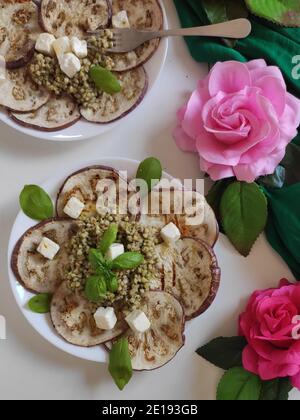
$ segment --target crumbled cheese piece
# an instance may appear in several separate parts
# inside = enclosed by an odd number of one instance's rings
[[[124,246],[123,244],[115,243],[110,246],[106,254],[106,258],[110,260],[113,260],[124,253],[125,251]]]
[[[112,24],[113,28],[130,28],[130,24],[127,13],[125,10],[123,10],[121,11],[112,17]]]
[[[126,317],[126,321],[132,330],[137,333],[145,333],[150,328],[151,324],[149,320],[144,312],[140,310],[136,310],[132,312]]]
[[[46,237],[43,237],[37,249],[38,252],[46,258],[50,260],[53,260],[60,248],[60,247],[58,244]]]
[[[73,36],[70,41],[71,43],[71,47],[72,51],[78,58],[82,59],[87,57],[88,53],[87,45],[87,41],[85,40],[81,40],[78,38]]]
[[[81,67],[81,63],[79,59],[72,53],[67,53],[60,57],[59,62],[61,70],[70,78],[72,78],[80,71]]]
[[[173,223],[172,222],[167,225],[161,230],[161,236],[163,240],[167,243],[173,243],[180,239],[181,237],[181,233],[177,226]]]
[[[53,45],[56,40],[55,36],[51,34],[47,33],[41,33],[38,37],[36,42],[35,49],[39,52],[45,55],[51,56],[53,57],[55,53],[54,50]]]
[[[71,52],[71,46],[70,39],[66,36],[56,39],[53,43],[53,48],[58,59],[60,60],[61,57],[65,54]]]
[[[82,212],[85,206],[85,204],[76,197],[72,196],[68,201],[63,210],[65,214],[74,219],[78,219]]]
[[[94,315],[94,317],[96,324],[99,329],[106,330],[112,330],[115,326],[117,322],[117,318],[115,313],[114,308],[110,307],[104,308],[105,307],[102,307],[98,308]]]

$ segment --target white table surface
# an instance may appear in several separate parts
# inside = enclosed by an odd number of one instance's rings
[[[236,253],[225,237],[221,237],[216,249],[222,271],[222,284],[215,303],[207,312],[187,327],[185,346],[173,361],[161,369],[147,373],[137,373],[123,392],[119,392],[113,383],[104,365],[84,361],[63,353],[46,342],[29,326],[17,308],[9,286],[7,272],[7,246],[10,230],[18,210],[18,194],[25,183],[37,183],[51,176],[56,169],[70,163],[93,159],[97,156],[121,156],[140,160],[150,155],[160,158],[166,171],[178,178],[196,178],[200,175],[197,156],[181,153],[174,145],[171,132],[175,126],[175,112],[208,69],[194,61],[190,56],[182,39],[171,40],[166,66],[160,79],[147,101],[142,104],[134,118],[123,123],[113,131],[100,138],[71,144],[43,142],[24,136],[1,124],[0,129],[0,251],[0,315],[5,316],[7,323],[7,340],[0,340],[0,399],[164,399],[214,399],[217,383],[223,372],[210,365],[195,354],[196,347],[219,335],[235,335],[237,330],[237,318],[251,292],[255,289],[276,286],[281,277],[293,278],[289,270],[267,243],[263,236],[259,239],[250,257],[245,259]],[[171,28],[180,26],[172,0],[164,0]],[[300,400],[300,393],[293,391],[291,398]]]

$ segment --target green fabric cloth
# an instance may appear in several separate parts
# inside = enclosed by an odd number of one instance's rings
[[[293,66],[292,57],[300,55],[300,28],[284,28],[250,15],[253,28],[252,33],[248,38],[237,41],[235,48],[231,48],[218,38],[186,38],[187,44],[192,55],[196,61],[214,63],[218,61],[235,60],[244,62],[253,59],[264,58],[269,65],[276,65],[280,67],[284,75],[289,91],[300,98],[300,80],[293,79],[292,74]],[[269,216],[266,232],[268,240],[273,248],[279,253],[289,266],[297,280],[300,280],[300,183],[280,189],[264,189],[268,198]],[[188,27],[209,24],[209,22],[200,0],[174,0],[183,27]],[[300,146],[300,132],[294,142]]]

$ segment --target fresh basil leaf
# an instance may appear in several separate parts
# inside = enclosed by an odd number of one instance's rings
[[[130,355],[129,350],[128,342],[126,338],[122,338],[116,342],[112,347],[109,357],[109,366],[108,368],[111,375],[119,389],[123,390],[132,377],[132,364]]]
[[[263,177],[260,178],[258,182],[265,187],[270,188],[281,188],[284,186],[285,182],[286,175],[286,171],[284,167],[279,165],[276,169],[274,173],[274,174]]]
[[[285,185],[292,185],[296,183],[300,182],[300,164],[299,166],[300,158],[300,146],[296,145],[297,144],[290,143],[287,147],[285,156],[281,164],[285,169]]]
[[[291,27],[300,27],[300,5],[299,0],[246,0],[246,4],[251,12],[256,15],[260,17],[264,18],[280,25]]]
[[[260,397],[260,400],[277,401],[281,401],[288,400],[289,396],[289,392],[292,390],[293,386],[292,386],[289,378],[280,378],[268,381],[263,381],[262,385],[262,389]]]
[[[217,400],[243,400],[256,401],[260,399],[261,392],[262,388],[262,382],[259,377],[245,370],[241,367],[236,367],[227,371],[222,378],[218,386],[217,393]]]
[[[101,252],[97,249],[92,248],[89,252],[89,257],[88,255],[89,262],[94,271],[98,271],[98,270],[102,271],[105,270],[105,260]]]
[[[141,162],[138,168],[136,176],[136,179],[145,181],[148,187],[148,191],[150,192],[154,186],[158,184],[160,181],[162,177],[162,166],[160,162],[157,158],[151,157],[150,157]]]
[[[142,254],[135,252],[126,252],[121,255],[112,261],[111,265],[112,269],[119,270],[129,270],[137,268],[138,266],[144,262],[144,257]]]
[[[107,292],[106,282],[104,277],[99,275],[95,275],[88,278],[86,282],[85,289],[85,295],[88,300],[95,303],[98,303],[104,300],[106,296]]]
[[[228,237],[237,250],[244,256],[248,256],[259,235],[264,229],[266,225],[268,213],[267,204],[267,200],[264,194],[256,183],[237,182],[237,181],[228,186],[223,195],[221,201],[220,209],[222,224],[225,232]]]
[[[117,77],[110,71],[98,65],[95,65],[91,67],[89,71],[89,75],[92,80],[95,84],[96,88],[104,92],[112,95],[121,91],[121,85]]]
[[[220,228],[222,228],[221,224],[220,211],[220,205],[222,196],[226,189],[230,184],[234,182],[234,178],[229,178],[227,179],[226,179],[215,182],[211,188],[206,196],[206,199],[208,203],[212,208],[216,216],[218,222],[220,226]]]
[[[209,362],[218,367],[222,369],[227,370],[234,367],[242,366],[242,355],[243,351],[247,344],[246,338],[242,337],[218,337],[207,344],[200,348],[196,351],[198,355],[202,357]]]
[[[110,246],[116,241],[118,233],[118,226],[115,224],[113,224],[109,226],[109,227],[104,233],[100,242],[99,247],[99,251],[104,255],[106,254]]]
[[[24,213],[29,217],[35,220],[39,221],[47,219],[53,217],[54,209],[52,201],[48,194],[41,188],[36,185],[26,185],[23,189],[19,197],[20,205]]]
[[[119,285],[117,277],[113,274],[109,276],[108,276],[106,280],[106,282],[107,288],[109,292],[113,293],[117,292]]]
[[[37,313],[42,314],[49,313],[50,311],[50,307],[52,296],[52,295],[47,293],[43,293],[35,296],[31,298],[28,302],[28,306],[31,311]]]

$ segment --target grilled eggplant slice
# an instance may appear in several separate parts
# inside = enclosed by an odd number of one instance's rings
[[[95,109],[87,108],[80,108],[81,115],[87,120],[91,122],[104,124],[113,122],[124,117],[136,108],[140,103],[144,97],[148,86],[148,80],[147,75],[143,67],[126,72],[118,74],[118,78],[122,86],[121,92],[111,95],[103,93]]]
[[[29,0],[18,1],[0,0],[0,55],[4,56],[6,60],[6,67],[9,69],[13,69],[25,66],[29,62],[33,55],[36,41],[38,35],[41,31],[38,21],[38,8],[34,2]]]
[[[48,102],[40,108],[38,110],[27,113],[11,113],[12,118],[18,123],[26,127],[34,128],[43,131],[54,131],[61,130],[70,126],[77,122],[81,117],[77,105],[70,97],[64,96],[59,98],[52,96]]]
[[[171,222],[177,225],[183,237],[191,237],[206,242],[209,246],[213,247],[218,239],[219,233],[218,224],[214,213],[203,196],[195,191],[157,189],[152,191],[148,199],[144,201],[140,223],[151,226],[155,226],[161,229],[167,224]]]
[[[198,316],[208,309],[214,300],[219,287],[220,279],[220,271],[215,254],[212,249],[203,242],[190,238],[184,238],[178,241],[173,247],[162,244],[157,246],[158,268],[162,274],[162,289],[173,294],[181,302],[184,309],[186,319],[191,319]]]
[[[57,215],[62,217],[65,215],[63,210],[69,199],[73,196],[77,197],[81,201],[85,203],[85,207],[84,211],[86,215],[92,216],[96,214],[99,197],[102,191],[99,186],[98,181],[104,180],[103,186],[105,190],[102,192],[107,192],[106,187],[109,189],[112,184],[116,185],[116,193],[117,201],[120,197],[119,191],[120,191],[121,182],[126,183],[122,189],[127,189],[126,181],[122,179],[117,171],[113,168],[102,166],[91,166],[74,173],[67,178],[60,189],[57,197],[56,208]]]
[[[145,30],[156,31],[162,29],[163,23],[163,15],[162,10],[157,0],[112,0],[112,10],[114,15],[123,10],[127,11],[128,16],[131,27],[140,30]],[[124,71],[135,68],[149,60],[156,50],[159,44],[159,40],[153,40],[146,43],[136,49],[135,51],[123,54],[114,54],[113,57],[115,64],[114,71]]]
[[[168,293],[160,291],[149,291],[145,296],[143,304],[140,309],[144,311],[151,323],[151,327],[145,334],[136,334],[129,328],[124,335],[128,340],[133,369],[138,371],[145,370],[151,370],[159,368],[171,361],[183,346],[185,341],[184,332],[185,323],[183,308],[177,299],[172,295]],[[107,343],[106,346],[109,350],[113,343]]]
[[[95,346],[109,341],[122,334],[128,328],[120,313],[116,313],[119,319],[114,329],[109,331],[105,331],[97,328],[93,315],[96,310],[95,305],[91,303],[84,297],[83,292],[74,292],[70,290],[65,281],[58,289],[52,298],[51,307],[51,318],[56,331],[68,342],[78,346],[89,347]]]
[[[53,34],[57,37],[64,36],[77,36],[82,37],[87,31],[94,31],[100,28],[104,28],[108,26],[111,18],[111,6],[109,0],[54,0],[42,0],[40,7],[40,22],[42,27],[48,32]]]
[[[16,277],[25,288],[31,291],[39,293],[54,293],[57,288],[64,279],[64,274],[68,264],[68,254],[65,245],[67,241],[76,231],[78,226],[78,222],[67,219],[59,218],[53,218],[42,222],[30,229],[20,238],[13,251],[11,263],[12,269]],[[47,237],[60,245],[60,249],[54,260],[49,260],[45,258],[37,252],[37,248],[43,237]]]
[[[45,89],[39,87],[33,82],[28,74],[27,69],[24,68],[20,69],[6,71],[6,79],[0,82],[0,105],[1,105],[15,112],[28,112],[35,111],[49,101],[50,95]]]

